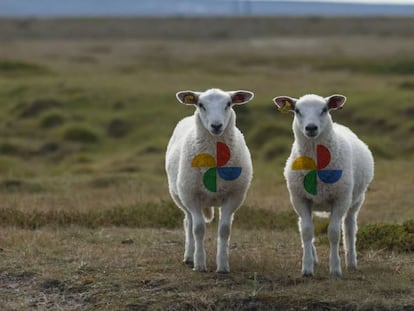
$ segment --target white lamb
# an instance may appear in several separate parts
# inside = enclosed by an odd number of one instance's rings
[[[325,98],[315,95],[305,95],[298,100],[285,96],[277,97],[273,100],[280,110],[294,112],[293,130],[295,139],[290,155],[285,166],[284,175],[286,179],[292,205],[299,217],[299,225],[303,249],[302,270],[302,276],[312,276],[314,272],[314,266],[317,262],[317,256],[313,241],[313,234],[312,212],[329,212],[331,217],[328,229],[328,236],[330,244],[330,257],[329,261],[330,273],[337,278],[342,275],[339,253],[340,229],[342,222],[344,246],[346,257],[346,265],[349,270],[355,270],[357,266],[356,246],[357,216],[365,197],[365,192],[373,178],[374,168],[373,156],[367,146],[348,128],[333,122],[329,111],[341,109],[347,98],[341,95],[335,95]]]
[[[193,265],[195,271],[206,272],[206,264],[204,244],[205,222],[210,222],[214,216],[214,207],[221,207],[218,227],[217,262],[217,272],[226,273],[230,271],[229,267],[228,252],[232,221],[234,212],[239,208],[244,200],[252,178],[252,168],[251,157],[242,134],[236,126],[236,116],[232,106],[246,103],[254,97],[253,93],[246,91],[235,91],[227,92],[217,89],[210,89],[204,92],[183,91],[176,94],[177,99],[184,104],[196,106],[195,114],[185,118],[178,123],[168,144],[166,155],[166,169],[168,177],[169,190],[173,200],[184,212],[185,247],[184,262],[189,265]]]

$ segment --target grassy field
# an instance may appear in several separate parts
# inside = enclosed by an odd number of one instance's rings
[[[0,310],[216,310],[235,309],[258,310],[411,310],[414,306],[414,193],[414,104],[414,29],[412,19],[277,19],[217,19],[25,20],[0,20],[0,298]],[[330,279],[328,272],[328,249],[325,220],[317,220],[316,231],[320,262],[313,279],[302,279],[300,275],[301,251],[295,216],[291,209],[282,172],[292,142],[291,115],[279,113],[270,99],[278,95],[301,96],[307,92],[327,96],[337,92],[349,97],[345,108],[334,113],[333,119],[350,127],[370,145],[376,160],[376,173],[360,215],[359,254],[360,272],[345,273],[342,280]],[[257,95],[249,105],[237,107],[238,125],[245,135],[253,157],[254,179],[245,204],[235,216],[230,258],[231,274],[223,276],[215,274],[216,220],[207,229],[208,274],[197,274],[181,264],[183,251],[182,214],[169,199],[163,161],[167,142],[177,121],[193,112],[192,108],[176,103],[175,92],[186,89],[203,90],[211,87],[252,90]]]

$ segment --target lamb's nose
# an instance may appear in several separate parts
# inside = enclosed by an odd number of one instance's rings
[[[215,131],[217,132],[221,130],[222,126],[222,124],[220,123],[216,124],[212,124],[211,126],[214,130]]]
[[[305,129],[307,131],[312,133],[317,131],[318,129],[317,125],[313,124],[310,124],[306,126]]]

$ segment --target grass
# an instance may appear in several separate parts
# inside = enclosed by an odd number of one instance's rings
[[[32,63],[13,60],[1,60],[0,63],[0,73],[4,75],[36,75],[48,73],[48,69],[44,66]]]
[[[76,142],[88,144],[89,143],[95,143],[99,141],[99,135],[92,129],[89,126],[85,125],[69,125],[62,129],[62,138],[67,141],[71,141]]]
[[[401,225],[397,224],[373,224],[367,225],[361,228],[358,234],[358,248],[361,249],[367,248],[388,250],[396,252],[414,252],[414,222],[412,219],[405,222]]]
[[[2,258],[0,265],[0,309],[11,310],[75,310],[150,310],[295,309],[399,310],[413,307],[412,224],[414,138],[412,98],[414,94],[412,56],[412,19],[259,19],[188,20],[166,19],[152,21],[153,28],[139,27],[147,19],[95,20],[0,20],[0,34],[4,40],[0,54],[0,251]],[[300,275],[301,250],[296,217],[291,208],[282,172],[292,142],[291,115],[279,113],[270,100],[277,95],[300,96],[307,93],[326,95],[341,93],[349,97],[345,108],[334,113],[333,119],[350,127],[368,143],[376,158],[376,174],[360,214],[358,239],[360,272],[346,273],[341,281],[329,278],[326,220],[316,220],[317,246],[321,262],[313,279],[302,279]],[[210,87],[253,90],[256,94],[253,102],[236,108],[238,125],[245,135],[254,162],[254,179],[244,206],[236,213],[230,253],[231,274],[224,276],[214,274],[217,219],[208,227],[206,241],[209,273],[196,274],[180,264],[183,253],[182,212],[173,205],[168,193],[164,168],[165,147],[177,121],[193,112],[192,108],[177,103],[173,94],[184,89],[203,90]]]

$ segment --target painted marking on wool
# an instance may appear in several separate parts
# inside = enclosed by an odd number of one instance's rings
[[[323,145],[317,145],[317,151],[316,162],[311,157],[301,156],[295,159],[292,165],[292,170],[310,170],[305,176],[303,182],[304,188],[308,193],[313,195],[317,195],[318,176],[321,181],[325,183],[330,184],[337,182],[342,176],[342,170],[329,169],[325,169],[329,164],[331,160],[331,154],[328,148]]]
[[[211,192],[217,192],[217,175],[224,180],[229,181],[235,180],[241,175],[242,169],[241,167],[227,167],[225,166],[231,158],[231,152],[229,148],[226,144],[221,142],[217,142],[216,147],[216,160],[212,155],[205,153],[201,153],[197,155],[193,158],[191,163],[192,167],[208,167],[209,169],[204,173],[203,178],[203,183],[207,190]]]

